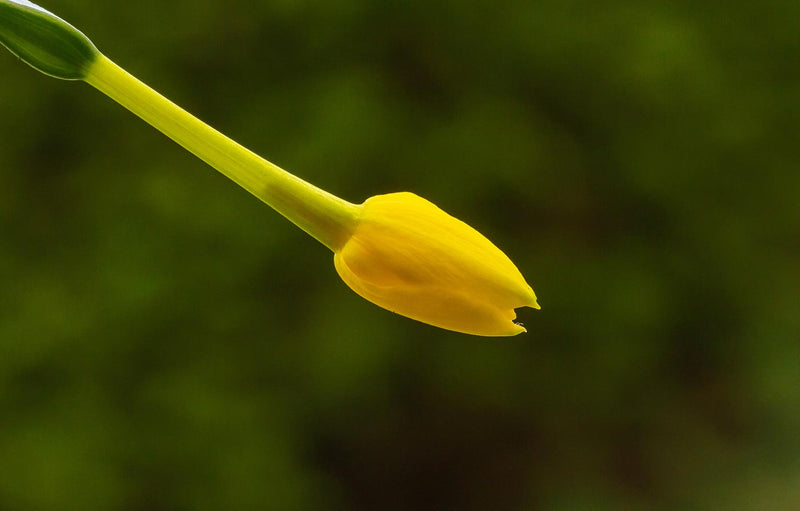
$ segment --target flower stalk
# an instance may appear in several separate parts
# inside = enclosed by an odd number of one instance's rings
[[[539,307],[534,292],[508,257],[480,233],[424,199],[407,192],[375,196],[358,205],[350,203],[308,183],[262,158],[193,116],[140,81],[102,54],[86,36],[65,21],[27,0],[0,0],[0,42],[26,63],[48,75],[67,80],[83,80],[105,94],[260,199],[334,252],[335,268],[346,284],[364,298],[388,310],[445,329],[482,336],[514,336],[526,330],[514,321],[517,307]]]
[[[343,200],[300,179],[259,156],[193,116],[128,73],[101,53],[88,70],[85,81],[102,92],[257,197],[329,248],[334,251],[341,247],[354,229],[360,212],[360,207]]]

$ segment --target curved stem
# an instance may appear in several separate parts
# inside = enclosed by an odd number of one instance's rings
[[[130,74],[100,53],[91,66],[84,80],[138,116],[257,197],[332,250],[337,251],[349,238],[360,216],[361,206],[352,204],[310,184],[276,166],[212,128],[173,103]]]

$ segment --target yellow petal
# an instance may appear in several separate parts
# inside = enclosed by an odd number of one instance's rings
[[[526,330],[512,321],[516,318],[515,308],[526,306],[538,308],[535,295],[519,271],[506,255],[473,228],[446,213],[428,201],[408,192],[374,196],[364,203],[362,215],[351,237],[335,254],[335,266],[340,276],[356,293],[378,305],[402,315],[442,328],[476,335],[493,336],[515,335]]]

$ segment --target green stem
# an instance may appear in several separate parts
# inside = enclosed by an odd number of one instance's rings
[[[257,155],[209,126],[176,105],[127,72],[100,53],[90,67],[84,80],[138,116],[263,201],[333,251],[337,251],[349,238],[360,216],[361,206],[349,203],[300,179]]]

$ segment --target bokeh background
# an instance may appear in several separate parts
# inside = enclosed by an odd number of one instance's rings
[[[509,254],[536,290],[544,309],[519,311],[529,334],[494,340],[449,333],[391,314],[357,297],[338,279],[329,252],[258,201],[85,84],[51,80],[0,51],[0,510],[31,510],[793,510],[800,509],[800,57],[800,3],[793,1],[528,0],[371,2],[366,0],[136,1],[47,0],[43,4],[87,33],[108,56],[198,116],[286,169],[353,202],[389,191],[412,190],[480,229]]]

